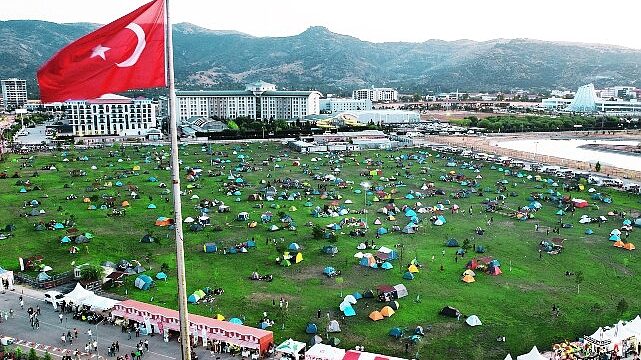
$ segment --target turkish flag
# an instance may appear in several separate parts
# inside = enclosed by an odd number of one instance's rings
[[[111,23],[104,26],[66,46],[45,63],[38,71],[37,75],[41,94],[41,99],[44,103],[74,99],[79,100],[96,98],[104,94],[136,89],[166,86],[165,37],[165,0],[155,0]]]

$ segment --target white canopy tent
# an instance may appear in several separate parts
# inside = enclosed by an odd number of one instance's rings
[[[90,306],[94,310],[104,311],[112,308],[118,301],[108,298],[96,295],[94,292],[87,290],[79,283],[77,283],[75,288],[69,293],[64,296],[63,300],[68,303],[72,303],[78,305],[83,305]]]
[[[342,360],[345,354],[345,350],[328,345],[319,343],[312,346],[305,354],[305,360]]]
[[[630,332],[636,334],[637,337],[641,338],[641,317],[637,316],[636,318],[630,321],[625,325],[625,329]]]
[[[535,345],[529,353],[517,356],[517,360],[549,360],[540,354],[536,346]]]
[[[3,290],[5,290],[5,284],[7,284],[8,291],[9,290],[14,290],[14,275],[13,271],[6,270],[0,267],[0,280],[4,282],[5,283],[0,283],[2,287]]]
[[[286,354],[290,355],[294,357],[294,359],[298,360],[301,353],[305,348],[306,344],[302,342],[296,341],[290,338],[281,344],[275,349],[276,353]]]

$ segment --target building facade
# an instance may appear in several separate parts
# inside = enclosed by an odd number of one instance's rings
[[[156,116],[157,106],[151,99],[132,99],[117,95],[109,94],[93,100],[75,100],[65,102],[65,116],[73,130],[73,136],[121,136],[146,135],[148,131],[158,127]]]
[[[27,93],[26,80],[19,79],[15,78],[0,80],[2,92],[3,106],[5,110],[10,110],[14,109],[21,108],[27,103]]]
[[[177,91],[178,109],[178,117],[181,122],[194,116],[209,117],[216,117],[222,119],[234,119],[240,117],[261,120],[273,120],[277,119],[292,120],[302,119],[308,115],[316,115],[320,113],[320,107],[319,102],[321,93],[316,91],[278,91],[275,85],[263,82],[257,82],[246,86],[245,90],[215,91]]]
[[[348,111],[373,110],[372,101],[369,99],[351,99],[331,98],[326,99],[320,99],[320,110],[325,113],[332,114]]]
[[[564,99],[555,97],[542,100],[542,107],[549,110],[557,110],[567,112],[590,114],[605,114],[621,116],[637,116],[641,115],[641,102],[634,98],[627,100],[618,97],[622,95],[631,97],[635,89],[630,87],[615,87],[597,91],[591,83],[580,87],[577,91],[573,99]],[[607,96],[604,100],[603,95]]]
[[[398,93],[395,89],[389,88],[371,88],[369,89],[359,89],[353,91],[352,98],[356,100],[362,100],[366,99],[375,102],[381,102],[390,101],[388,102],[398,101]]]

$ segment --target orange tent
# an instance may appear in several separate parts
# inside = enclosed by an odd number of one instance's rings
[[[121,205],[123,207],[125,207],[130,206],[129,202],[126,200],[122,202]]]
[[[462,279],[463,282],[470,283],[475,282],[475,280],[473,276],[469,275],[465,275]]]
[[[632,243],[626,243],[624,246],[625,249],[630,250],[634,250],[635,248],[634,244]]]
[[[390,306],[385,306],[380,312],[383,316],[388,317],[392,316],[395,312]]]
[[[373,320],[374,321],[382,320],[384,318],[380,311],[374,311],[369,314],[369,318]]]
[[[83,198],[83,202],[86,203],[90,203],[91,201],[88,197],[84,197],[86,198]]]
[[[623,248],[624,248],[625,244],[620,240],[616,241],[613,245],[614,247]]]

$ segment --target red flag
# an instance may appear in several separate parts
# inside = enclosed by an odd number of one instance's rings
[[[37,72],[42,102],[64,101],[71,99],[89,99],[96,98],[104,94],[136,89],[166,86],[165,63],[165,0],[155,0],[147,4],[111,23],[104,26],[66,46],[45,63]]]

